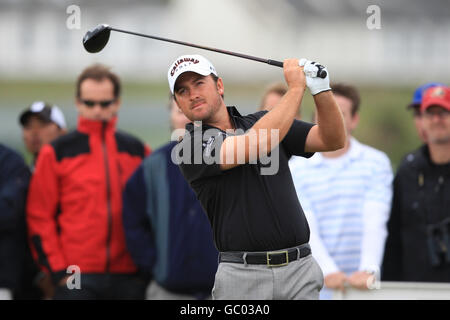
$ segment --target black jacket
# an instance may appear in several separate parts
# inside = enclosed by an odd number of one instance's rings
[[[26,197],[26,192],[30,177],[30,173],[28,168],[21,157],[14,151],[0,144],[0,288],[7,288],[15,292],[19,288],[22,275],[24,271],[25,255],[27,249],[25,219],[24,216],[24,208]]]
[[[400,165],[394,181],[394,193],[391,213],[388,225],[388,233],[382,270],[382,279],[389,281],[446,282],[450,282],[450,259],[446,263],[444,254],[433,255],[435,259],[440,258],[441,263],[437,266],[432,265],[430,245],[428,233],[429,227],[450,218],[450,163],[445,165],[434,165],[431,161],[427,145],[423,146],[414,152],[407,155]],[[449,243],[447,243],[447,250],[450,250]],[[431,243],[436,244],[436,240]]]

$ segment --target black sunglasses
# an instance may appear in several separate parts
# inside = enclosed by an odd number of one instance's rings
[[[87,107],[92,108],[97,104],[98,104],[104,109],[108,108],[110,105],[116,101],[116,99],[114,99],[112,100],[95,101],[93,100],[81,100],[81,102],[87,106]]]

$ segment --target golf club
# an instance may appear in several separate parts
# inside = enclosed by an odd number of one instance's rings
[[[93,29],[89,30],[83,38],[83,45],[86,50],[91,53],[96,53],[100,51],[105,47],[109,40],[110,32],[114,31],[162,41],[188,46],[234,56],[265,63],[274,66],[283,67],[283,62],[269,59],[265,59],[249,55],[213,48],[199,45],[181,41],[164,38],[120,29],[114,28],[106,24],[101,24]],[[327,75],[327,72],[319,67],[317,76],[324,79]]]

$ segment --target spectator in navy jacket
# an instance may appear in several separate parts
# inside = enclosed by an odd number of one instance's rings
[[[177,165],[171,161],[172,150],[177,142],[172,141],[154,152],[145,159],[128,181],[123,196],[123,222],[128,250],[140,271],[151,275],[152,281],[147,290],[147,299],[209,299],[213,285],[218,263],[218,253],[213,243],[212,231],[206,215],[192,190],[182,175]],[[170,107],[170,117],[172,129],[180,133],[189,121],[178,107],[175,101],[171,98]]]
[[[12,299],[20,288],[22,279],[21,280],[24,264],[24,253],[26,249],[26,228],[24,224],[24,207],[26,196],[26,191],[30,176],[29,170],[21,156],[12,150],[0,144],[0,300],[8,299]]]

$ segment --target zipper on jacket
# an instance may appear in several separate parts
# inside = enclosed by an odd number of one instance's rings
[[[111,236],[112,220],[111,197],[111,190],[109,170],[108,157],[107,153],[106,136],[106,130],[107,122],[104,120],[102,130],[102,147],[103,151],[105,168],[106,176],[106,181],[107,203],[107,228],[106,251],[106,273],[110,272],[109,271],[110,265],[110,246]]]

